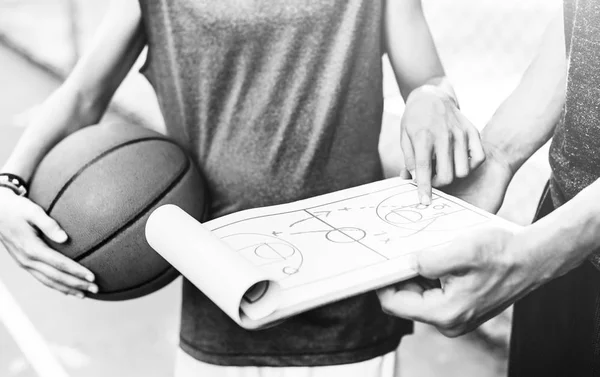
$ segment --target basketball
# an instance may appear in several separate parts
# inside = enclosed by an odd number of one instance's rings
[[[87,293],[88,297],[103,300],[124,300],[144,296],[165,286],[178,276],[178,272],[148,245],[144,235],[146,221],[153,210],[164,204],[175,204],[202,222],[208,209],[205,185],[198,171],[184,150],[166,136],[139,126],[123,123],[111,123],[87,127],[72,134],[55,146],[40,163],[31,181],[29,197],[59,223],[69,236],[69,240],[62,245],[45,238],[48,245],[91,270],[95,274],[99,294]]]

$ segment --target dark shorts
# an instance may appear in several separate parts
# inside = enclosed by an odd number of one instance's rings
[[[600,292],[600,273],[589,261],[579,267],[533,292],[515,304],[509,364],[509,377],[555,376],[566,377],[600,376],[599,327],[600,318],[598,309]],[[553,211],[554,207],[547,188],[539,205],[535,221]]]

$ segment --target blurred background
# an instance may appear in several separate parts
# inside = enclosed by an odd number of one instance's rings
[[[128,302],[110,303],[64,297],[47,289],[17,267],[7,253],[0,249],[0,376],[169,376],[172,369],[175,348],[178,342],[179,280],[153,295]],[[463,112],[481,129],[498,106],[516,85],[536,50],[541,36],[549,20],[561,6],[560,0],[423,0],[425,11],[448,75],[455,86]],[[90,43],[110,0],[0,0],[0,165],[4,162],[36,107],[58,86]],[[401,345],[402,357],[400,368],[403,376],[413,377],[446,376],[505,376],[511,315],[509,310],[473,333],[456,339],[447,339],[426,326],[418,325],[414,335],[406,338]],[[549,170],[545,147],[517,172],[500,215],[521,224],[530,222]],[[160,128],[163,123],[152,89],[143,77],[134,69],[116,95],[108,115]],[[402,161],[398,133],[403,104],[387,62],[384,57],[386,103],[380,147],[386,173],[391,176],[398,173]]]

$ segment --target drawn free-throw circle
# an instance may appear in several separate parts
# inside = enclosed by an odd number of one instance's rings
[[[350,243],[359,241],[366,237],[366,233],[364,230],[357,228],[345,227],[343,228],[338,228],[330,231],[326,233],[326,238],[330,241],[336,243]]]
[[[421,213],[408,209],[399,208],[391,210],[388,214],[385,215],[385,220],[390,223],[394,225],[407,224],[414,223],[420,221],[423,217]]]
[[[280,278],[286,278],[300,272],[303,264],[303,256],[301,251],[291,243],[281,238],[269,235],[256,233],[236,233],[223,236],[221,239],[230,247],[238,252],[245,258],[258,267],[270,269],[269,271],[276,272]]]
[[[276,243],[270,242],[268,243],[264,243],[257,245],[254,251],[257,256],[266,259],[286,259],[290,257],[295,253],[295,249],[292,246],[285,243]]]

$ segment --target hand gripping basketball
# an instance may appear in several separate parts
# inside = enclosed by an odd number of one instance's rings
[[[84,298],[84,291],[95,293],[99,290],[93,282],[95,277],[91,271],[49,247],[40,237],[40,233],[59,244],[64,243],[69,238],[57,222],[46,214],[43,209],[28,199],[15,195],[10,189],[0,188],[0,207],[2,211],[0,218],[0,241],[17,263],[43,284],[62,293]]]
[[[49,236],[46,242],[66,257],[81,264],[94,273],[99,290],[88,297],[105,300],[124,300],[144,296],[165,286],[180,274],[148,245],[144,233],[146,221],[154,209],[165,204],[175,204],[199,220],[203,220],[207,208],[203,181],[194,163],[183,149],[168,137],[138,125],[119,122],[86,127],[70,135],[55,146],[39,164],[31,181],[29,197],[50,216],[56,220],[69,236],[67,242],[57,243]]]

